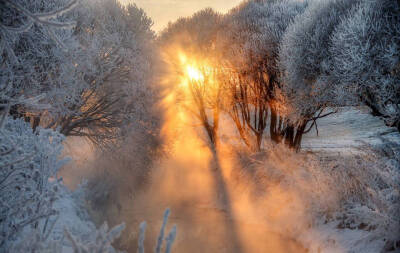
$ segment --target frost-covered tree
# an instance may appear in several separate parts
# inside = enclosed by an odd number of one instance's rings
[[[143,10],[134,5],[122,6],[117,0],[101,0],[97,1],[86,1],[76,13],[77,25],[74,31],[74,38],[79,42],[79,52],[73,60],[77,71],[75,78],[83,83],[83,88],[78,87],[75,100],[68,103],[66,112],[52,114],[47,120],[47,127],[60,128],[60,132],[66,135],[84,136],[99,144],[112,140],[120,134],[121,128],[132,120],[140,120],[148,109],[151,92],[148,85],[150,74],[152,57],[150,53],[154,34],[151,30],[152,20],[146,16]]]
[[[230,93],[231,102],[227,109],[245,143],[253,149],[259,150],[264,132],[267,126],[269,111],[271,120],[270,130],[271,138],[278,143],[286,135],[285,130],[281,129],[283,118],[278,116],[275,90],[280,87],[279,80],[279,72],[277,65],[278,48],[283,34],[296,16],[303,12],[308,2],[286,1],[248,1],[234,9],[225,17],[225,26],[219,40],[219,46],[224,59],[223,63],[228,71],[225,81],[227,89]]]
[[[11,104],[11,114],[16,117],[35,118],[39,112],[31,109],[28,111],[23,103],[15,104],[17,98],[21,96],[48,104],[53,104],[53,110],[62,110],[62,108],[56,108],[54,101],[61,100],[59,106],[69,102],[67,98],[73,97],[73,91],[71,87],[76,88],[71,72],[74,68],[69,55],[73,54],[74,44],[71,38],[72,33],[71,29],[75,23],[65,16],[77,5],[77,1],[56,0],[52,1],[2,1],[0,5],[0,45],[0,63],[2,67],[0,72],[2,95],[2,103]],[[69,39],[69,48],[65,45]],[[38,125],[36,120],[34,127]]]
[[[330,113],[324,114],[323,111],[328,106],[343,104],[343,98],[334,96],[333,93],[335,83],[327,81],[327,78],[330,74],[330,67],[332,60],[328,49],[331,36],[334,31],[336,26],[348,15],[352,12],[352,7],[356,5],[360,1],[334,0],[328,1],[313,1],[304,13],[296,17],[294,21],[287,30],[282,40],[279,50],[279,67],[282,73],[280,94],[283,96],[282,100],[286,107],[289,120],[297,126],[295,142],[301,141],[301,135],[315,125],[318,118],[329,115]],[[305,128],[310,121],[311,123],[309,129]]]
[[[76,1],[72,1],[64,5],[49,4],[53,9],[28,9],[19,2],[13,1],[2,1],[0,7],[2,13],[0,27],[1,36],[0,40],[1,48],[0,52],[2,68],[0,74],[1,78],[0,87],[0,237],[0,251],[6,250],[11,242],[30,227],[38,229],[45,235],[49,229],[48,218],[57,213],[52,206],[58,195],[59,182],[56,175],[57,171],[65,162],[58,159],[62,149],[63,136],[52,130],[39,129],[34,133],[29,124],[20,119],[13,119],[9,114],[10,108],[21,106],[35,110],[42,110],[49,107],[40,104],[44,98],[43,94],[31,93],[29,79],[39,81],[36,76],[28,76],[37,70],[43,62],[29,61],[29,53],[36,50],[46,59],[45,54],[49,52],[43,44],[52,40],[62,48],[62,42],[52,29],[61,28],[71,29],[72,23],[68,22],[58,22],[51,20],[75,7]],[[20,45],[21,33],[27,33],[27,39]],[[33,32],[33,28],[39,36],[44,36],[42,45]],[[36,48],[34,40],[39,43]],[[43,10],[40,13],[32,10]]]
[[[133,5],[123,6],[117,1],[110,0],[88,1],[80,1],[80,6],[71,12],[71,8],[79,1],[67,2],[63,0],[45,1],[28,1],[22,0],[11,3],[7,3],[0,9],[6,14],[2,20],[3,33],[11,34],[10,38],[2,35],[2,44],[7,45],[2,63],[8,67],[1,74],[13,97],[22,92],[26,97],[41,96],[41,102],[50,105],[46,110],[31,110],[21,105],[12,107],[10,112],[16,117],[24,117],[32,123],[33,128],[39,125],[43,127],[57,129],[65,135],[84,136],[101,145],[116,138],[125,124],[133,119],[139,121],[145,115],[150,103],[151,91],[147,85],[150,75],[152,42],[155,34],[150,30],[152,22],[142,10]],[[71,19],[76,20],[74,30],[61,28],[71,28]],[[31,14],[46,12],[45,14]]]
[[[20,1],[0,1],[0,62],[2,67],[0,71],[0,252],[63,252],[63,242],[48,240],[56,220],[57,211],[53,206],[54,201],[61,196],[59,192],[61,179],[57,178],[57,171],[67,160],[58,160],[61,153],[64,136],[51,128],[61,129],[58,122],[54,123],[60,115],[74,115],[75,119],[79,117],[93,117],[93,113],[81,114],[88,107],[100,107],[106,93],[100,93],[99,89],[110,89],[109,94],[116,96],[115,90],[120,91],[121,99],[134,94],[146,106],[143,99],[144,94],[135,93],[135,87],[142,92],[145,88],[139,85],[145,82],[150,61],[140,61],[148,59],[144,49],[149,49],[154,35],[150,29],[151,21],[142,10],[132,5],[123,8],[114,1],[103,1],[100,9],[95,14],[92,6],[70,12],[76,6],[78,1]],[[109,232],[107,226],[95,232],[95,238],[88,242],[73,236],[66,230],[66,236],[72,244],[74,252],[115,252],[111,245],[112,241],[119,235],[124,226],[117,226]],[[25,120],[31,117],[39,120],[33,124],[35,129]],[[109,10],[115,16],[104,16],[100,11]],[[111,78],[126,73],[119,82]],[[142,64],[133,70],[128,70],[134,63]],[[103,111],[96,111],[102,116],[108,111],[103,106]],[[112,81],[115,86],[106,87],[106,83]],[[133,82],[122,82],[134,76]],[[90,14],[98,15],[96,23],[93,15],[88,15],[88,8]],[[78,20],[78,26],[68,20]],[[100,100],[94,101],[100,94],[104,95]],[[100,78],[91,83],[93,76]],[[87,92],[95,95],[81,96]],[[87,126],[74,124],[82,129]],[[100,18],[109,19],[104,23]],[[103,128],[110,127],[104,123]],[[121,13],[125,14],[119,19]]]
[[[342,19],[340,24],[332,35],[331,47],[329,51],[333,58],[333,63],[331,75],[331,82],[337,84],[337,89],[335,89],[335,95],[340,97],[344,94],[350,94],[355,104],[360,101],[370,107],[375,115],[381,116],[384,118],[387,125],[397,127],[400,131],[400,58],[399,54],[400,42],[400,1],[380,0],[376,1],[362,1],[357,7],[354,13],[346,18]]]

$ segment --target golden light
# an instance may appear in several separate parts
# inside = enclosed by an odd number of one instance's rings
[[[192,66],[187,66],[186,69],[186,73],[191,81],[203,81],[204,79],[204,77],[202,73],[196,68]]]

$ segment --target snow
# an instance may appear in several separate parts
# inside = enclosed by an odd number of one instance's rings
[[[365,107],[345,107],[340,109],[338,113],[329,116],[318,121],[318,127],[319,133],[318,136],[315,129],[303,137],[302,147],[305,152],[310,151],[318,154],[322,157],[328,156],[337,158],[359,154],[362,152],[362,148],[365,144],[380,148],[389,147],[394,152],[400,151],[400,135],[396,128],[387,127],[379,117],[372,116],[369,109]],[[374,230],[368,231],[360,229],[338,228],[339,221],[334,220],[329,222],[323,222],[321,221],[299,238],[301,242],[313,252],[335,253],[338,252],[357,252],[370,253],[385,252],[383,249],[387,243],[381,234]],[[360,212],[359,216],[361,216],[361,207],[357,207]],[[399,249],[390,252],[400,252]],[[396,232],[392,231],[394,237]],[[345,209],[342,213],[346,213]]]
[[[340,229],[336,228],[338,222],[331,222],[326,224],[322,224],[313,229],[304,233],[300,239],[303,243],[309,247],[310,252],[337,253],[341,253],[345,252],[352,253],[356,253],[360,252],[365,253],[374,253],[381,252],[381,249],[384,247],[385,243],[382,238],[375,238],[367,231],[356,229]]]
[[[342,154],[359,152],[358,148],[365,144],[369,144],[375,146],[383,145],[390,143],[400,145],[400,134],[395,127],[387,127],[384,122],[380,118],[372,116],[366,107],[344,107],[337,113],[318,120],[318,128],[319,132],[318,136],[315,128],[307,134],[303,136],[302,149],[308,151]]]
[[[65,187],[60,187],[60,196],[58,200],[54,204],[54,209],[58,211],[59,215],[56,223],[53,229],[51,236],[53,240],[62,240],[64,237],[64,230],[67,229],[70,233],[76,237],[80,238],[82,240],[89,239],[90,235],[97,229],[93,222],[91,222],[90,218],[83,206],[83,201],[77,193],[79,192],[72,192]],[[63,253],[68,253],[73,251],[71,244],[69,240],[63,240]]]

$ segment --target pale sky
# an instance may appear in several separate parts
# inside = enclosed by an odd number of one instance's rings
[[[169,21],[175,21],[180,17],[184,17],[192,15],[195,12],[205,8],[210,7],[217,11],[224,13],[233,7],[239,4],[243,0],[119,0],[123,3],[127,3],[132,2],[137,4],[137,6],[142,8],[146,11],[147,15],[153,19],[154,23],[153,29],[158,32],[162,29],[167,25]]]

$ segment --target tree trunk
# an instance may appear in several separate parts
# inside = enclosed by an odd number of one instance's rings
[[[297,153],[300,150],[301,146],[302,136],[303,136],[306,125],[306,123],[302,123],[297,129],[296,134],[294,140],[293,147],[296,151]]]
[[[280,135],[279,131],[280,125],[279,127],[278,115],[276,111],[273,107],[274,106],[270,106],[271,113],[270,133],[271,138],[273,142],[279,143],[280,141],[279,135]]]
[[[261,150],[262,136],[263,136],[262,131],[261,133],[257,133],[256,136],[256,142],[255,151],[258,152]]]
[[[23,115],[19,112],[18,107],[18,105],[14,105],[12,106],[11,106],[9,111],[9,115],[13,117],[13,119],[21,118]]]
[[[284,143],[291,148],[293,148],[294,144],[294,130],[295,130],[293,126],[290,124],[288,124],[285,130]]]
[[[32,121],[31,124],[33,131],[36,131],[36,128],[39,126],[40,122],[40,118],[39,116],[35,116]]]
[[[213,144],[215,147],[216,148],[218,144],[218,135],[219,119],[219,115],[220,111],[218,107],[214,109],[213,110],[213,136],[214,140]]]

